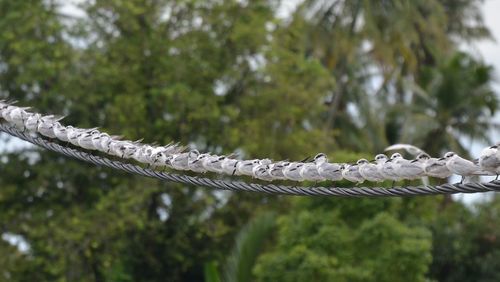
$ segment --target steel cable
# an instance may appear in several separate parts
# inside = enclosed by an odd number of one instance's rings
[[[329,187],[314,186],[310,187],[302,186],[291,186],[285,185],[249,183],[224,179],[213,179],[204,177],[184,175],[166,172],[160,172],[122,161],[114,160],[77,149],[64,146],[40,136],[30,133],[21,131],[6,123],[0,123],[0,130],[6,133],[46,149],[69,157],[78,159],[92,164],[106,167],[130,173],[162,180],[212,188],[221,190],[258,192],[262,193],[301,196],[327,196],[350,197],[379,197],[390,196],[395,197],[425,195],[451,194],[460,193],[473,193],[495,191],[500,191],[500,179],[485,183],[447,184],[433,186],[428,185],[424,186],[396,187],[392,188],[370,187],[355,187],[351,188]]]

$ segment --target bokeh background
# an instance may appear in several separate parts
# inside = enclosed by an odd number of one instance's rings
[[[370,158],[392,143],[412,143],[437,156],[451,149],[467,157],[475,157],[483,146],[498,141],[499,90],[495,68],[500,62],[494,34],[500,32],[498,0],[395,0],[375,1],[355,0],[251,1],[83,0],[79,1],[31,0],[0,0],[0,98],[12,98],[41,112],[67,115],[64,123],[84,127],[100,126],[103,130],[133,139],[164,143],[175,141],[218,154],[238,153],[241,157],[301,160],[320,151],[328,154],[333,162],[353,161],[361,157]],[[500,199],[491,194],[486,197],[429,197],[366,199],[305,198],[214,191],[204,188],[162,182],[99,168],[41,150],[0,134],[0,281],[500,281]]]

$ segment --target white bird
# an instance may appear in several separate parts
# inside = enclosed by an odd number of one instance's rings
[[[79,146],[78,142],[78,138],[82,135],[93,130],[96,130],[97,128],[88,129],[84,129],[73,127],[68,126],[66,129],[68,142],[74,145],[75,146]]]
[[[283,180],[286,179],[285,174],[284,176],[284,171],[286,168],[286,167],[290,165],[290,162],[286,161],[278,161],[280,162],[273,163],[269,165],[269,173],[273,179],[279,180]]]
[[[322,153],[318,153],[313,159],[313,162],[317,164],[320,164],[328,162],[328,158],[327,158],[326,154]]]
[[[359,159],[356,164],[347,166],[343,168],[342,174],[343,178],[349,181],[358,183],[362,183],[365,181],[364,177],[360,174],[359,170],[361,165],[368,163],[369,162],[365,159]]]
[[[112,155],[117,156],[121,158],[130,158],[134,155],[135,151],[139,149],[138,145],[140,141],[134,141],[116,140],[112,140],[109,145],[110,149],[108,153]],[[88,133],[83,133],[86,134]]]
[[[59,140],[63,142],[68,142],[69,140],[67,136],[67,127],[63,126],[61,123],[57,122],[56,122],[53,127],[54,134],[58,140]],[[70,127],[71,129],[71,126],[67,126]]]
[[[224,173],[230,175],[235,175],[237,171],[237,165],[239,161],[239,160],[231,158],[225,158],[222,162],[221,166],[223,170]]]
[[[384,152],[385,151],[389,151],[400,150],[404,150],[411,154],[415,156],[422,153],[426,153],[423,150],[415,146],[408,144],[395,144],[385,148]]]
[[[273,164],[271,163],[273,162],[269,159],[261,159],[263,160],[259,160],[257,165],[254,165],[252,168],[252,176],[263,180],[270,180],[266,178],[268,178],[270,177],[269,170],[269,165]],[[256,177],[257,174],[260,177]]]
[[[138,148],[134,153],[132,157],[135,160],[141,163],[147,164],[151,163],[152,159],[152,155],[153,147],[147,144],[143,144],[138,147]],[[96,136],[94,136],[93,143],[97,144],[101,142],[94,142]]]
[[[152,168],[161,167],[170,166],[169,160],[170,156],[167,156],[163,151],[159,151],[159,152],[154,153],[153,158],[152,156],[151,161],[149,164]]]
[[[189,158],[188,164],[188,168],[192,171],[194,172],[203,173],[207,172],[207,170],[204,166],[203,163],[204,159],[210,156],[211,155],[206,153],[202,154],[201,155],[198,151],[194,150],[189,153],[191,154]]]
[[[377,163],[365,162],[367,163],[362,163],[359,168],[359,172],[363,178],[364,178],[369,181],[374,182],[381,182],[385,180],[383,175],[379,172],[379,167]]]
[[[442,159],[434,158],[429,157],[427,154],[422,154],[421,158],[426,159],[424,165],[424,171],[427,176],[438,178],[446,178],[450,177],[453,173],[450,171],[446,165],[446,160]]]
[[[384,154],[379,154],[377,155],[376,155],[374,160],[377,165],[379,171],[379,173],[385,163],[388,161],[388,157]]]
[[[140,142],[137,141],[133,142],[128,141],[128,142],[121,147],[120,146],[120,150],[122,153],[121,158],[123,158],[128,159],[133,157],[136,151],[140,149],[141,145]]]
[[[379,160],[380,161],[379,166],[379,173],[383,175],[385,179],[395,181],[400,181],[401,177],[395,171],[396,167],[395,163],[393,163],[394,159],[401,158],[402,158],[401,154],[397,153],[394,153],[389,160],[386,156],[381,154],[376,156],[376,160],[377,162]],[[381,161],[385,159],[385,163]],[[378,157],[380,158],[377,160],[377,156]]]
[[[12,101],[0,100],[0,118],[4,118],[4,115],[9,115],[11,110],[12,111],[14,108],[18,108],[17,107],[12,105],[16,103],[16,101]]]
[[[479,164],[481,168],[485,171],[487,171],[497,175],[497,179],[500,172],[500,155],[497,144],[486,148],[482,150],[482,151],[479,158]]]
[[[214,172],[217,173],[222,173],[223,169],[222,168],[222,162],[225,158],[225,156],[209,155],[208,157],[204,158],[203,163],[204,168],[208,171]]]
[[[412,180],[420,178],[425,176],[424,168],[424,164],[425,160],[417,159],[411,161],[399,156],[393,160],[393,164],[395,169],[395,173],[403,179]]]
[[[159,153],[165,152],[167,151],[165,147],[166,146],[151,146],[153,147],[152,154],[154,156],[158,154]],[[165,155],[167,155],[166,153]]]
[[[105,133],[101,133],[100,135],[94,136],[93,140],[92,140],[94,145],[96,149],[104,153],[109,153],[110,149],[111,149],[110,146],[112,142],[119,139],[121,137],[117,136],[110,136],[109,134]],[[72,136],[73,135],[69,133],[75,129],[69,129],[69,127],[67,127],[68,134],[68,138],[69,140]]]
[[[299,172],[301,177],[305,180],[312,181],[323,181],[326,179],[319,174],[317,163],[313,162],[308,162],[310,163],[304,163],[304,165],[300,168]]]
[[[113,139],[110,135],[104,132],[100,132],[102,133],[93,136],[92,141],[93,145],[96,149],[97,150],[103,152],[107,152],[109,148],[109,146],[108,145],[105,149],[104,146],[105,144],[106,146],[107,141],[111,142],[111,139]],[[71,125],[66,127],[66,132],[68,132],[72,130],[73,130]]]
[[[237,169],[235,174],[238,175],[242,175],[253,176],[253,168],[261,164],[272,164],[271,160],[267,159],[260,160],[258,159],[255,159],[251,160],[244,160],[237,163],[236,169]]]
[[[24,128],[29,131],[32,132],[37,132],[38,128],[38,124],[40,123],[42,119],[42,115],[37,113],[33,115],[28,117],[24,122]]]
[[[3,119],[10,123],[12,120],[10,115],[12,111],[18,108],[17,106],[8,105],[2,109],[1,115]]]
[[[323,162],[325,163],[318,164],[318,171],[319,175],[328,180],[333,181],[339,181],[343,179],[342,173],[343,167],[342,165],[335,163]]]
[[[173,154],[171,159],[170,162],[173,168],[177,170],[188,170],[189,152],[183,152],[185,153]]]
[[[95,150],[97,149],[94,144],[93,141],[93,137],[96,136],[100,135],[100,132],[97,130],[91,130],[93,131],[86,132],[81,135],[77,137],[77,142],[80,147],[89,150]],[[54,124],[54,134],[57,136],[55,128],[56,127]]]
[[[318,153],[314,158],[314,162],[316,163],[317,169],[319,176],[326,180],[337,181],[342,180],[342,172],[341,165],[334,163],[329,163],[328,160],[327,156],[323,153]]]
[[[101,141],[101,146],[103,150],[106,154],[115,155],[116,155],[117,152],[116,151],[112,152],[113,148],[113,144],[120,141],[121,137],[115,136],[109,136],[109,138],[102,138]]]
[[[234,174],[241,175],[253,176],[252,171],[253,167],[259,164],[259,160],[255,159],[253,160],[243,160],[238,163],[236,167],[236,173]]]
[[[253,168],[253,177],[259,179],[268,181],[272,181],[273,179],[269,172],[269,164],[259,164]]]
[[[24,123],[26,121],[29,116],[30,116],[34,114],[26,111],[30,107],[17,107],[11,111],[9,115],[10,120],[6,120],[13,124],[14,124],[15,127],[19,129],[23,129],[25,128]]]
[[[319,174],[319,166],[324,163],[328,161],[327,156],[323,153],[318,153],[313,159],[311,162],[306,163],[301,167],[300,172],[301,176],[306,180],[313,181],[324,181],[325,179],[324,177]]]
[[[479,175],[481,172],[481,167],[478,165],[457,155],[456,153],[452,152],[447,152],[441,160],[446,160],[446,165],[449,170],[455,174],[462,176],[461,184],[467,176],[468,177],[475,175]]]
[[[38,125],[37,132],[42,135],[51,138],[56,138],[53,127],[54,127],[54,124],[64,118],[65,117],[57,116],[50,115],[48,116],[43,116],[38,123]]]
[[[101,143],[100,148],[102,148],[102,152],[112,155],[114,154],[113,150],[113,146],[116,146],[116,143],[121,140],[118,138],[114,138],[111,136],[102,136],[101,134],[101,139],[100,137]],[[70,141],[73,140],[71,133],[70,135],[69,133],[68,138]],[[80,134],[77,131],[76,135]],[[77,138],[76,136],[73,138]]]
[[[291,162],[283,171],[283,173],[286,178],[286,179],[296,181],[303,181],[305,180],[303,176],[302,176],[300,172],[302,167],[305,164],[301,162]]]
[[[122,140],[111,140],[109,144],[109,150],[106,152],[110,155],[117,156],[121,156],[121,153],[119,149],[120,146],[126,142]],[[82,134],[86,134],[84,133],[78,135],[77,140]],[[71,141],[72,137],[71,139],[70,137],[70,143]]]

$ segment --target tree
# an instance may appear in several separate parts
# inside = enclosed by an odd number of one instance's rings
[[[249,65],[248,60],[240,60],[256,53],[265,41],[267,20],[272,20],[272,6],[265,2],[253,2],[249,6],[235,1],[226,3],[198,1],[174,4],[167,1],[103,1],[82,3],[88,16],[76,21],[74,26],[64,26],[54,3],[45,1],[32,1],[34,5],[4,1],[2,12],[8,11],[8,16],[2,17],[2,63],[9,72],[2,74],[1,82],[2,96],[20,100],[20,104],[36,105],[39,110],[59,114],[70,113],[64,123],[84,127],[100,125],[107,131],[123,134],[129,139],[144,137],[146,141],[195,143],[200,150],[220,152],[221,148],[228,152],[233,149],[221,133],[225,125],[221,120],[229,114],[225,108],[228,96],[215,96],[214,86],[219,79],[237,77],[236,71]],[[14,270],[9,263],[11,279],[50,281],[61,279],[76,281],[130,280],[157,281],[168,277],[174,280],[201,280],[203,262],[213,257],[222,257],[230,247],[228,242],[255,209],[255,204],[262,196],[240,196],[239,200],[249,202],[245,206],[227,194],[214,192],[202,188],[184,187],[115,173],[105,169],[92,167],[42,151],[11,153],[2,168],[0,203],[2,231],[20,235],[30,244],[30,252],[24,255]],[[34,101],[30,82],[35,85],[49,83],[36,93]],[[25,174],[19,174],[19,167],[26,168]],[[240,204],[240,209],[223,208]],[[18,42],[14,33],[18,28],[20,36]],[[84,42],[80,45],[71,45],[75,42]],[[164,20],[169,11],[170,19]],[[226,205],[228,200],[236,203]]]
[[[450,59],[455,48],[439,52],[462,38],[479,38],[487,34],[475,14],[476,1],[449,2],[423,1],[332,1],[314,10],[315,1],[307,1],[288,21],[275,18],[277,1],[226,1],[108,0],[84,1],[81,5],[87,16],[75,19],[59,13],[58,1],[0,1],[0,96],[19,100],[21,105],[31,105],[44,112],[69,115],[63,122],[81,127],[100,126],[105,131],[151,142],[168,143],[175,140],[217,154],[239,153],[242,158],[266,157],[299,160],[319,151],[327,153],[333,161],[345,162],[368,156],[394,140],[429,140],[430,130],[421,130],[423,137],[400,131],[403,123],[430,108],[439,118],[428,125],[455,126],[454,136],[480,136],[471,120],[479,120],[484,127],[497,105],[489,86],[490,68],[462,53]],[[436,242],[432,248],[437,262],[431,266],[431,234],[446,234],[443,225],[449,214],[438,213],[440,197],[412,199],[299,199],[243,193],[227,193],[140,178],[85,164],[30,147],[21,151],[0,153],[0,233],[25,240],[30,248],[24,253],[0,239],[0,252],[10,254],[0,259],[1,278],[17,281],[165,281],[197,281],[203,279],[205,261],[224,262],[232,249],[235,235],[249,219],[270,210],[278,215],[278,230],[252,271],[259,280],[298,280],[302,278],[349,280],[423,280],[430,266],[432,277],[444,277],[448,265],[458,266]],[[464,253],[479,258],[486,277],[494,277],[495,262],[487,262],[477,250]],[[460,275],[471,278],[478,264],[471,264]],[[486,233],[491,214],[478,222]],[[369,95],[375,77],[382,81],[373,95]],[[475,106],[469,108],[448,101],[450,97]],[[494,243],[486,244],[472,240],[473,247],[494,247]],[[347,181],[333,184],[346,187]]]
[[[299,21],[305,19],[309,26],[309,30],[305,35],[308,48],[306,54],[319,59],[335,79],[337,83],[326,98],[328,107],[325,111],[325,130],[336,129],[344,133],[335,139],[340,147],[358,149],[367,148],[371,151],[379,151],[388,144],[400,142],[403,134],[400,130],[405,122],[404,112],[401,106],[411,100],[413,90],[407,86],[407,80],[418,82],[422,68],[435,66],[441,57],[451,56],[456,50],[452,47],[460,41],[483,38],[489,38],[489,33],[482,20],[478,7],[481,1],[411,1],[401,0],[377,2],[369,1],[313,1],[305,1],[295,14],[294,20]],[[366,144],[358,140],[374,139],[373,144]]]
[[[431,258],[431,239],[430,232],[424,228],[415,226],[411,227],[404,224],[388,212],[376,212],[367,216],[368,209],[390,203],[390,201],[378,201],[372,200],[373,203],[356,203],[348,200],[332,201],[323,201],[318,205],[317,201],[306,199],[301,201],[311,207],[307,209],[294,207],[290,213],[278,218],[278,232],[275,246],[261,256],[254,271],[258,281],[302,281],[306,280],[331,281],[425,281],[425,277]],[[353,208],[360,212],[343,213]]]
[[[445,150],[454,150],[461,154],[467,154],[467,150],[460,142],[460,137],[490,142],[488,133],[492,128],[491,120],[498,107],[499,101],[491,86],[492,76],[492,68],[476,60],[469,55],[459,52],[447,60],[442,62],[435,68],[425,68],[420,76],[419,87],[417,85],[416,94],[413,98],[413,106],[407,110],[412,110],[412,115],[405,126],[405,130],[410,142],[419,145],[433,155],[443,154]]]
[[[432,225],[433,235],[434,240],[433,247],[433,263],[430,269],[430,278],[439,281],[451,282],[452,281],[495,281],[499,279],[498,268],[498,259],[500,255],[498,248],[499,243],[497,238],[500,235],[498,227],[498,212],[500,200],[495,195],[492,199],[476,205],[473,207],[465,207],[458,203],[452,204],[444,212]]]

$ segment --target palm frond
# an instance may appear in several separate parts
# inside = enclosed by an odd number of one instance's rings
[[[224,281],[229,282],[241,282],[252,281],[251,277],[251,272],[255,262],[259,254],[264,241],[268,238],[275,225],[275,215],[272,213],[264,213],[257,217],[244,227],[239,233],[236,239],[236,244],[227,262],[224,277]]]

